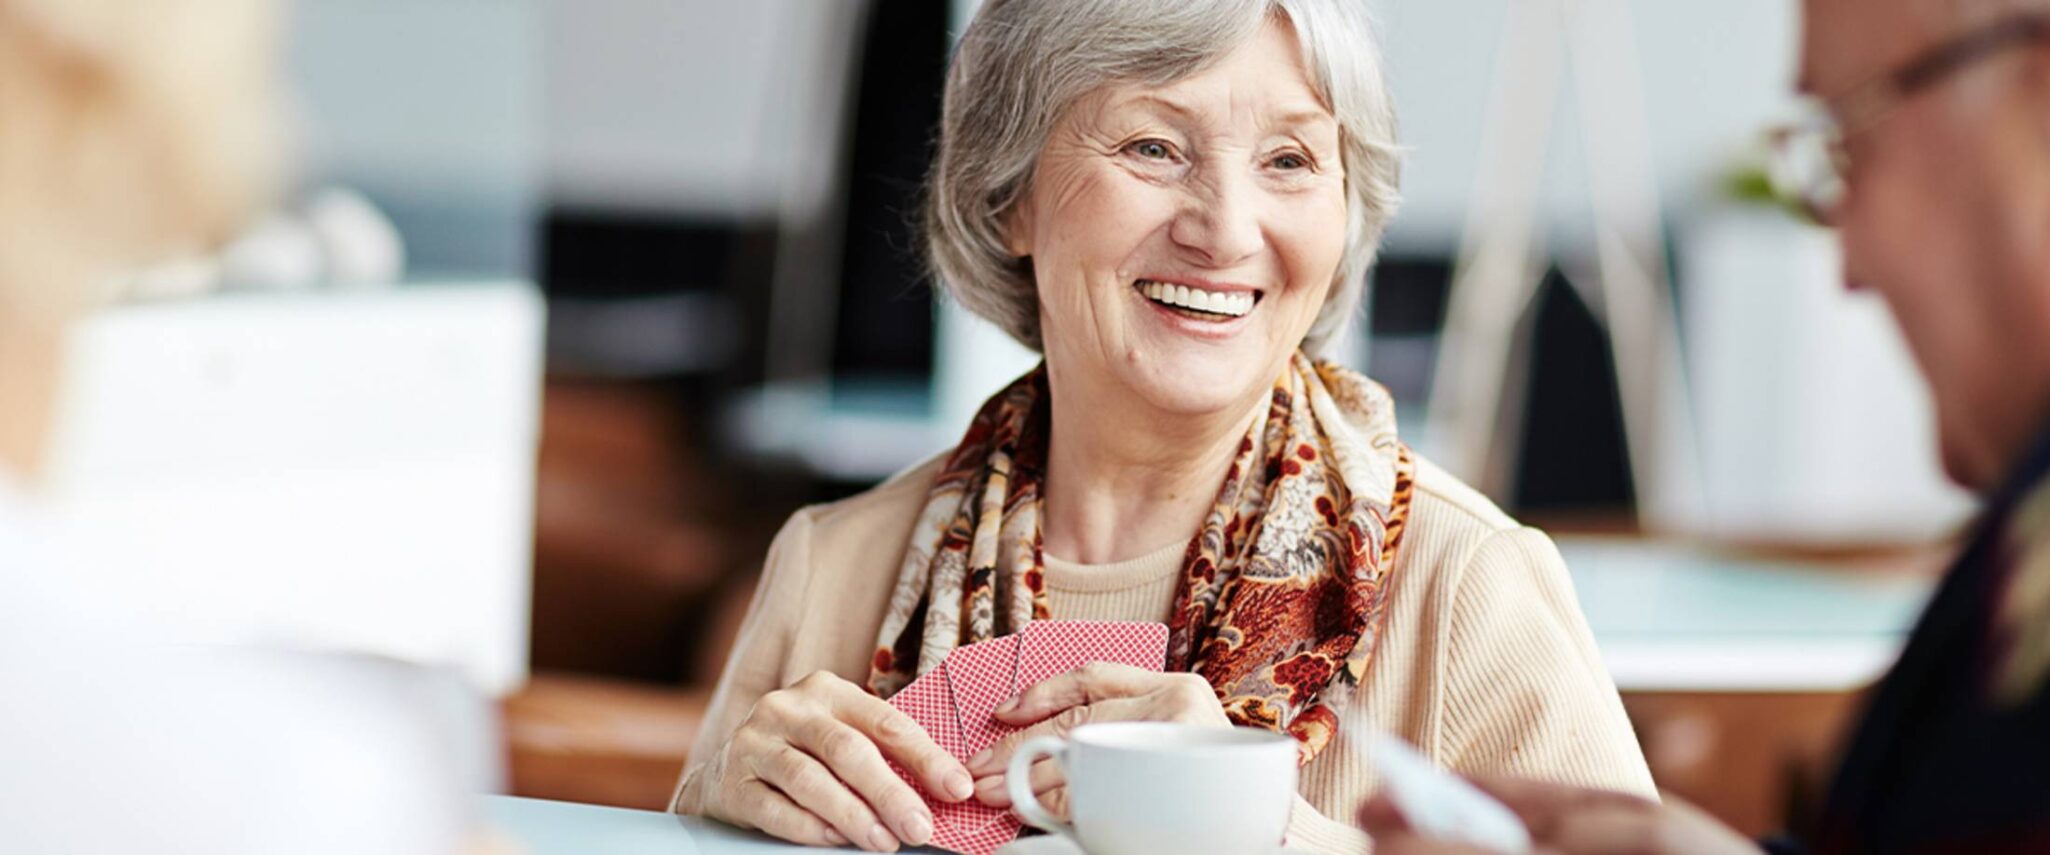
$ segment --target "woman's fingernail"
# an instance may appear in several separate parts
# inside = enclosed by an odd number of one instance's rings
[[[946,787],[952,797],[959,799],[965,799],[974,794],[974,783],[972,779],[966,772],[957,770],[949,773],[946,777]]]
[[[830,845],[842,847],[850,845],[851,842],[835,828],[829,827],[825,829],[825,838]]]
[[[873,825],[868,835],[870,846],[879,851],[891,851],[897,848],[898,840],[882,825],[878,823]]]
[[[986,749],[976,755],[969,761],[968,766],[971,771],[982,768],[989,762],[993,755],[995,749]]]
[[[997,775],[980,781],[977,788],[977,798],[984,803],[996,807],[1003,807],[1008,805],[1007,792],[1004,775]]]
[[[1014,696],[1006,700],[995,709],[994,714],[1001,715],[1007,714],[1015,710],[1019,704],[1019,698]]]
[[[916,846],[921,846],[930,840],[933,831],[931,822],[921,813],[915,813],[905,821],[906,836],[903,842]]]

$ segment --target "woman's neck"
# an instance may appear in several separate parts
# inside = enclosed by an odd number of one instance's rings
[[[1191,537],[1211,507],[1241,441],[1266,406],[1265,388],[1241,405],[1199,415],[1163,413],[1123,391],[1091,388],[1087,383],[1062,383],[1050,376],[1050,390],[1057,403],[1052,410],[1042,518],[1043,548],[1050,554],[1076,563],[1101,564],[1137,558]]]

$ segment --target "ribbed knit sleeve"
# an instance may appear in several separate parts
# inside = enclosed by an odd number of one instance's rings
[[[762,578],[743,621],[690,754],[689,764],[670,800],[670,811],[695,814],[703,811],[702,795],[691,779],[717,755],[761,696],[782,687],[812,567],[810,552],[812,521],[809,511],[799,511],[788,520],[773,541],[765,561]]]
[[[1656,791],[1615,687],[1602,664],[1561,557],[1549,538],[1533,528],[1520,528],[1491,535],[1458,573],[1442,661],[1443,715],[1440,762],[1467,775],[1515,775],[1656,796]]]

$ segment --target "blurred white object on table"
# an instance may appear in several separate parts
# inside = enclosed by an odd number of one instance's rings
[[[1731,207],[1690,223],[1681,253],[1683,338],[1691,371],[1692,410],[1698,425],[1703,515],[1687,525],[1691,533],[1717,539],[1825,545],[1913,544],[1934,542],[1954,533],[1974,509],[1972,497],[1945,478],[1937,458],[1933,404],[1898,329],[1876,297],[1847,290],[1834,234],[1773,209]]]
[[[0,851],[34,853],[161,853],[165,855],[342,855],[369,851],[397,855],[449,855],[476,837],[480,818],[468,794],[500,786],[495,731],[488,704],[454,675],[361,657],[172,644],[135,611],[134,591],[97,591],[61,569],[82,567],[90,558],[66,555],[43,506],[13,489],[7,471],[0,472],[0,656],[0,757]]]
[[[223,291],[301,291],[328,288],[355,289],[398,286],[406,273],[404,241],[393,222],[367,198],[354,190],[327,186],[311,193],[300,206],[271,211],[258,217],[214,254],[194,253],[118,277],[110,289],[120,301],[170,301],[196,298]]]
[[[303,206],[303,217],[324,250],[327,282],[336,287],[363,287],[390,286],[398,283],[405,270],[404,246],[398,230],[388,217],[360,193],[345,188],[329,187],[314,193]]]
[[[524,681],[542,342],[542,299],[528,283],[414,285],[378,292],[245,294],[116,308],[87,319],[70,338],[45,479],[49,511],[68,534],[65,553],[83,556],[76,578],[89,591],[119,592],[147,611],[147,617],[199,642],[260,642],[364,652],[457,668],[485,692],[502,693]]]

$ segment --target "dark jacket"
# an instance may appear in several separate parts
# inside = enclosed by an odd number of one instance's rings
[[[1803,838],[1809,851],[1823,853],[2050,852],[2050,681],[2050,552],[2050,432],[2046,434],[1998,493],[1994,493],[1965,551],[1944,578],[1905,647],[1901,659],[1879,685],[1853,735],[1819,818]]]

